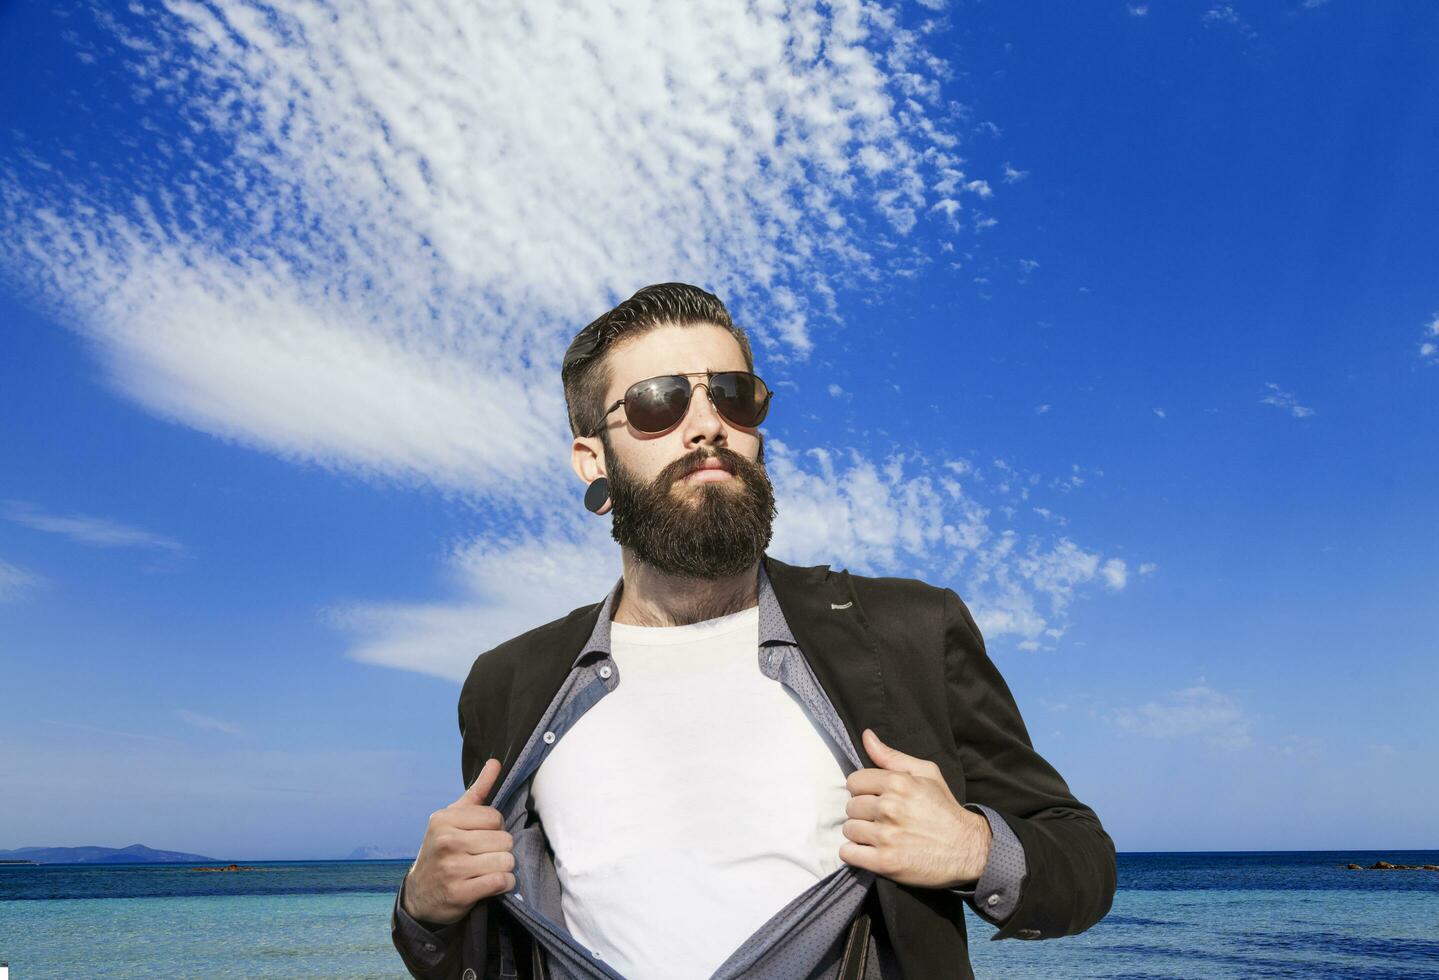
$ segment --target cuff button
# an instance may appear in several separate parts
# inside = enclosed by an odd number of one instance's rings
[[[993,906],[998,904],[1000,900],[1000,896],[997,894],[991,894],[986,901],[989,906]]]

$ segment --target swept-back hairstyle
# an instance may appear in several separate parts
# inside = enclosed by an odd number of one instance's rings
[[[739,343],[748,370],[753,371],[753,353],[746,331],[733,323],[727,310],[718,297],[693,285],[671,282],[646,286],[583,328],[573,340],[563,359],[562,378],[569,421],[574,436],[594,434],[605,406],[603,400],[612,379],[605,354],[621,337],[632,338],[660,326],[713,324],[729,331]],[[600,435],[607,440],[607,434],[602,429]]]

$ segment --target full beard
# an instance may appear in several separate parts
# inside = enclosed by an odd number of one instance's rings
[[[669,575],[709,580],[738,575],[759,561],[770,541],[775,510],[773,490],[763,464],[763,441],[754,463],[728,448],[718,447],[711,452],[696,451],[672,462],[648,484],[635,479],[622,465],[611,447],[606,445],[613,537],[621,546],[629,548],[638,559]],[[732,470],[730,480],[694,483],[674,482],[706,457],[717,458]]]

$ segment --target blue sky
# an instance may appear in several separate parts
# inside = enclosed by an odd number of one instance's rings
[[[560,19],[430,1],[396,24],[365,2],[338,20],[313,3],[276,11],[228,0],[137,13],[23,1],[0,6],[0,773],[0,846],[140,843],[224,857],[307,858],[417,846],[427,815],[461,791],[455,697],[472,658],[501,640],[601,597],[618,573],[618,552],[569,471],[557,362],[574,330],[643,284],[677,278],[713,287],[754,335],[758,370],[779,392],[765,428],[779,501],[775,557],[952,585],[972,607],[1039,749],[1102,818],[1121,850],[1391,848],[1432,846],[1435,662],[1439,575],[1434,424],[1439,375],[1438,11],[1428,3],[912,3],[896,7],[695,4],[639,16],[625,2]]]

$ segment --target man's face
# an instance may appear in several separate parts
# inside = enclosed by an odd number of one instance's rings
[[[609,481],[614,539],[641,560],[669,574],[709,580],[739,574],[759,560],[769,542],[775,509],[772,488],[764,469],[762,439],[757,428],[741,427],[719,415],[708,397],[704,374],[689,377],[695,386],[685,417],[661,433],[643,433],[629,425],[623,406],[606,418],[604,428],[606,475]],[[613,404],[633,383],[660,375],[747,369],[738,341],[722,327],[706,324],[654,328],[608,351],[611,383],[603,405]],[[724,469],[698,469],[706,460],[720,463]]]

